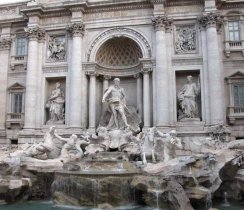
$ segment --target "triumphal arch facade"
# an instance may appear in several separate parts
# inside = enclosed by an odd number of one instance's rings
[[[155,127],[166,132],[175,128],[183,138],[196,137],[207,137],[215,126],[222,126],[230,138],[244,138],[244,73],[243,44],[244,30],[242,21],[244,8],[243,3],[232,1],[212,0],[196,1],[188,0],[184,1],[168,0],[137,0],[127,1],[73,0],[67,1],[49,0],[23,1],[22,2],[0,5],[0,21],[1,35],[0,42],[1,76],[0,97],[0,143],[20,143],[33,142],[42,139],[44,132],[53,124],[62,135],[78,134],[82,131],[95,132],[107,107],[102,101],[103,95],[113,82],[115,78],[119,78],[120,84],[124,89],[126,97],[126,105],[132,113],[137,113],[140,119],[140,129]]]

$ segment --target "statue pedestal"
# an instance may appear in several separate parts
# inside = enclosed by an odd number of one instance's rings
[[[184,118],[180,120],[178,121],[180,122],[200,122],[200,118]]]
[[[187,131],[185,132],[190,131],[194,132],[197,131],[204,131],[204,125],[205,123],[199,120],[201,119],[198,118],[189,118],[185,120],[182,120],[176,123],[176,130],[179,131]]]

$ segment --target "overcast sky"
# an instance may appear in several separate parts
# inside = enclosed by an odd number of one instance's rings
[[[0,4],[4,4],[16,2],[22,2],[27,0],[0,0]]]

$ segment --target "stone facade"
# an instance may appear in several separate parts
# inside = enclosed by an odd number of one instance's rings
[[[151,0],[113,1],[87,0],[81,1],[37,0],[5,5],[0,5],[0,58],[1,62],[0,95],[0,143],[21,143],[38,141],[51,124],[56,126],[57,130],[63,134],[79,133],[85,130],[95,132],[105,108],[101,102],[103,94],[115,78],[119,77],[126,94],[127,107],[135,107],[142,120],[141,129],[154,126],[163,131],[176,129],[182,137],[187,138],[191,136],[208,136],[211,126],[222,123],[228,126],[233,139],[244,138],[244,35],[243,19],[244,4],[239,1],[189,0]],[[181,112],[186,109],[190,112],[194,109],[195,115],[185,115],[184,119],[180,119]],[[189,74],[194,78],[192,82],[187,81]],[[188,84],[187,93],[180,91]]]

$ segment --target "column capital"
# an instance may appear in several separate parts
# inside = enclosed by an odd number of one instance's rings
[[[111,78],[111,76],[109,75],[103,75],[102,79],[103,77],[103,80],[110,80]]]
[[[67,30],[71,35],[71,36],[75,37],[73,36],[81,36],[81,38],[84,34],[85,29],[85,25],[83,23],[79,22],[74,22],[72,23],[67,26]]]
[[[148,73],[152,72],[152,68],[143,68],[141,72],[144,74],[150,74]]]
[[[95,71],[86,71],[85,74],[91,77],[94,77],[92,76],[97,77],[100,75]]]
[[[8,38],[1,38],[0,41],[0,50],[9,50],[11,46],[11,38],[10,37]]]
[[[28,27],[24,29],[28,38],[31,40],[43,40],[45,37],[45,30],[37,26],[35,27]]]
[[[139,73],[136,74],[132,76],[137,79],[140,78],[141,78],[141,74]]]
[[[223,16],[222,16],[215,12],[211,12],[209,13],[204,13],[202,17],[198,18],[199,25],[202,27],[221,27],[221,25],[222,25],[224,21]]]
[[[159,15],[161,16],[154,17],[152,20],[152,24],[154,27],[156,31],[163,30],[169,32],[167,31],[171,31],[171,27],[173,20],[168,18],[166,15]]]

